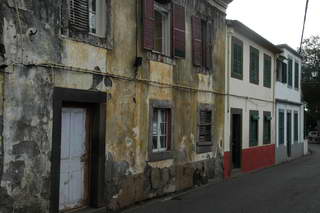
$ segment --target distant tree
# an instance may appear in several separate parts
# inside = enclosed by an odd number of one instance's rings
[[[304,39],[300,53],[302,57],[303,61],[303,77],[305,77],[310,80],[312,79],[312,73],[310,72],[317,72],[319,77],[320,65],[320,36],[318,35],[316,36],[312,36],[309,38]]]
[[[320,120],[320,36],[312,36],[308,38],[303,41],[302,46],[300,53],[302,57],[302,89],[304,101],[308,102],[307,103],[306,122],[308,128],[314,128],[316,123]]]

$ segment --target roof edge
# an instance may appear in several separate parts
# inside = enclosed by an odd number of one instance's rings
[[[228,19],[227,22],[227,24],[228,26],[233,28],[238,32],[248,38],[252,40],[263,47],[274,53],[281,53],[283,52],[280,48],[269,41],[260,35],[256,32],[237,20],[232,20]]]
[[[287,50],[297,57],[300,57],[298,58],[302,59],[302,56],[295,50],[287,44],[280,44],[276,46],[281,49],[286,49]]]

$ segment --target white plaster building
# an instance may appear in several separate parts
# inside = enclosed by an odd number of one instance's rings
[[[226,85],[227,99],[226,97],[225,128],[224,158],[225,168],[225,177],[230,176],[232,170],[237,169],[245,172],[273,165],[275,162],[275,123],[274,85],[276,69],[276,60],[282,49],[280,49],[240,22],[235,20],[228,20],[227,36]]]
[[[304,127],[304,106],[301,99],[301,56],[294,50],[286,44],[278,45],[278,46],[283,52],[277,61],[277,71],[275,89],[276,115],[277,121],[276,154],[276,162],[278,163],[304,155],[307,151],[307,147],[304,141],[303,133]]]

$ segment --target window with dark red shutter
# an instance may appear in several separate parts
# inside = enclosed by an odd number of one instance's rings
[[[206,24],[207,24],[206,29],[207,36],[206,37],[206,62],[205,67],[209,70],[213,71],[213,45],[214,33],[213,22],[209,20]]]
[[[193,16],[192,19],[192,44],[193,62],[194,66],[201,66],[202,62],[202,38],[201,23],[201,19],[197,17]]]
[[[179,5],[173,4],[173,55],[177,57],[180,57],[184,58],[185,56],[185,12],[185,8]]]
[[[203,69],[208,70],[212,70],[213,66],[213,35],[214,30],[213,27],[213,22],[210,20],[201,20],[200,18],[193,16],[192,19],[192,40],[193,62],[194,66],[202,67]]]
[[[143,46],[144,48],[149,50],[153,50],[154,46],[154,29],[155,21],[154,4],[154,0],[143,0]]]

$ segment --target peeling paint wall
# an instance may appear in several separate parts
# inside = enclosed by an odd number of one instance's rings
[[[225,52],[225,14],[203,0],[173,1],[186,7],[186,59],[164,59],[141,48],[142,44],[141,0],[112,0],[110,14],[112,22],[108,24],[113,40],[107,39],[107,49],[102,45],[96,45],[60,34],[60,2],[21,0],[6,0],[1,2],[0,25],[0,42],[6,51],[3,58],[0,53],[0,69],[7,73],[0,72],[0,120],[3,115],[3,139],[0,134],[0,205],[0,212],[48,212],[51,200],[51,162],[58,159],[51,159],[53,118],[53,89],[59,87],[104,92],[108,94],[106,121],[105,205],[112,210],[123,208],[143,200],[204,184],[211,178],[222,178],[223,168],[222,157],[224,117],[224,98]],[[174,148],[174,155],[173,159],[150,163],[148,149],[150,128],[149,123],[150,99],[171,101],[175,109],[173,138]],[[191,15],[209,16],[214,19],[215,36],[213,60],[214,72],[209,74],[201,74],[192,64],[191,29]],[[214,144],[210,152],[202,154],[196,152],[198,124],[198,110],[200,104],[210,104],[214,106]],[[143,57],[143,65],[136,69],[133,65],[137,57]],[[61,68],[38,66],[43,63],[57,64]],[[192,90],[169,86],[173,84],[195,88]],[[106,77],[106,73],[123,76],[126,78]],[[2,60],[6,66],[2,68]],[[89,73],[94,70],[97,74]]]
[[[122,208],[142,200],[189,188],[195,185],[205,184],[209,178],[222,178],[223,170],[222,155],[223,151],[224,113],[224,96],[217,93],[224,94],[225,56],[225,14],[213,7],[209,6],[203,1],[175,1],[186,7],[186,59],[173,59],[159,57],[155,54],[141,49],[141,39],[142,29],[140,13],[141,1],[139,1],[137,23],[135,18],[136,6],[134,2],[127,0],[113,2],[114,9],[119,13],[114,14],[114,26],[127,26],[126,29],[114,27],[115,38],[114,43],[116,48],[109,53],[111,72],[132,77],[135,71],[132,66],[136,56],[143,57],[143,64],[137,71],[137,78],[168,85],[184,85],[201,90],[215,91],[216,94],[208,92],[198,92],[150,83],[115,81],[114,86],[111,90],[112,98],[108,104],[108,115],[115,114],[119,116],[115,119],[107,119],[108,124],[107,135],[107,149],[110,153],[109,165],[113,165],[108,174],[111,178],[107,180],[107,197],[110,209]],[[149,130],[149,102],[154,99],[170,101],[174,106],[175,111],[173,132],[174,158],[167,160],[150,163],[148,150]],[[191,30],[191,15],[200,15],[213,17],[215,21],[214,62],[214,72],[210,74],[200,74],[192,63]],[[210,153],[197,154],[196,150],[198,119],[198,106],[203,103],[212,104],[214,108],[214,145]],[[138,22],[138,34],[135,28]],[[138,42],[134,39],[136,35],[138,36]]]

